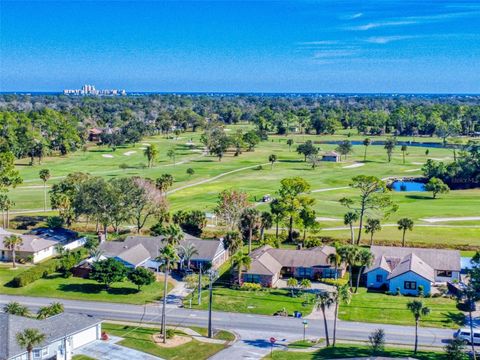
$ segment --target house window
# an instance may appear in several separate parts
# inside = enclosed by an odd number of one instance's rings
[[[383,282],[383,276],[381,274],[377,274],[376,277],[376,282]]]
[[[334,278],[336,273],[336,270],[331,268],[327,268],[323,270],[322,277],[325,278]]]
[[[452,271],[446,270],[438,270],[437,272],[437,276],[440,277],[452,277]]]
[[[417,283],[413,281],[405,281],[404,284],[404,289],[412,290],[416,290],[417,288]]]
[[[40,358],[41,354],[41,350],[37,349],[33,350],[33,357],[36,358]]]
[[[243,277],[244,282],[255,283],[261,283],[261,277],[259,275],[249,274],[244,274]]]
[[[297,276],[302,277],[311,277],[312,271],[312,269],[310,268],[305,268],[301,267],[297,269]]]

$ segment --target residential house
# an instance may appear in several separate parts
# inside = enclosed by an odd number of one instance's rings
[[[101,338],[101,320],[85,315],[64,313],[41,320],[2,313],[0,313],[0,360],[26,360],[28,356],[26,349],[19,346],[16,340],[16,335],[28,328],[37,329],[45,335],[45,340],[39,345],[34,347],[32,355],[32,359],[39,360],[68,360],[72,359],[73,352],[83,346]]]
[[[399,290],[401,294],[410,295],[418,295],[419,289],[421,285],[425,294],[429,294],[433,285],[439,283],[443,283],[460,280],[461,260],[459,251],[455,250],[399,247],[385,246],[372,246],[371,251],[374,257],[373,264],[365,270],[367,286],[368,288],[387,289],[391,292],[395,293]]]
[[[21,237],[23,243],[15,250],[17,259],[31,259],[33,263],[37,263],[53,256],[57,255],[57,246],[60,245],[66,250],[72,250],[84,245],[86,241],[85,237],[79,238],[76,232],[66,229],[61,228],[57,229],[41,228],[37,228],[25,234],[15,233],[0,229],[0,261],[12,261],[12,251],[5,246],[4,241],[9,235],[17,235]]]
[[[339,162],[340,160],[340,155],[337,153],[333,151],[331,151],[322,155],[322,161],[331,162]]]
[[[334,266],[328,260],[329,255],[336,252],[335,247],[327,246],[317,247],[303,250],[281,249],[277,249],[267,245],[254,250],[250,255],[252,259],[251,266],[242,273],[242,282],[249,282],[258,283],[268,287],[273,287],[280,278],[288,278],[292,277],[313,279],[343,277],[345,267],[341,266],[336,273]]]
[[[104,241],[98,246],[106,258],[112,257],[122,262],[128,267],[132,268],[143,267],[158,270],[161,265],[161,261],[155,260],[160,256],[160,251],[165,245],[163,236],[151,237],[153,236],[129,236],[123,242],[111,241]],[[195,247],[196,252],[190,260],[192,268],[197,268],[202,265],[207,265],[216,268],[220,267],[228,258],[228,253],[224,248],[222,240],[203,240],[185,233],[185,238],[180,242],[179,247],[191,244]]]

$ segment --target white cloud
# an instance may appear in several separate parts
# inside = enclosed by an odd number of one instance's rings
[[[370,43],[379,44],[385,44],[396,41],[405,40],[417,37],[418,36],[379,36],[377,37],[370,37],[365,40],[366,41]]]
[[[359,52],[356,50],[344,50],[340,49],[338,50],[325,50],[315,51],[313,55],[314,60],[315,59],[329,59],[336,58],[349,57],[357,54]]]
[[[338,41],[332,40],[319,40],[321,41],[316,41],[300,42],[296,44],[302,46],[321,45],[333,45],[338,44]]]
[[[341,18],[345,20],[352,20],[357,19],[363,16],[364,14],[361,12],[356,13],[347,15],[346,15],[342,17]]]

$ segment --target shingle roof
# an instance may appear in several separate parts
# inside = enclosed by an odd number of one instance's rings
[[[384,256],[387,260],[394,261],[397,259],[402,259],[409,254],[413,253],[422,259],[426,263],[435,270],[442,270],[461,271],[461,265],[460,252],[456,250],[438,249],[416,248],[385,246],[372,246],[370,249],[376,260]],[[369,270],[374,269],[373,265]]]
[[[40,228],[32,230],[29,234],[22,234],[9,232],[3,229],[0,233],[0,250],[8,250],[4,245],[5,238],[11,235],[17,235],[21,237],[23,243],[16,251],[29,252],[37,252],[51,247],[59,243],[65,243],[72,239],[76,238],[78,236],[75,232],[65,229],[57,229]]]
[[[411,254],[406,255],[387,277],[388,280],[399,276],[410,271],[411,271],[419,275],[428,280],[433,282],[435,278],[434,269],[427,264],[423,260],[413,253],[409,253]]]
[[[154,259],[159,256],[159,251],[166,245],[163,241],[164,237],[160,236],[155,237],[149,236],[129,236],[123,242],[111,241],[107,241],[100,244],[100,248],[106,256],[114,257],[140,244],[147,250],[151,258]],[[185,234],[185,238],[181,241],[179,245],[184,246],[190,243],[194,245],[198,253],[191,258],[192,261],[203,260],[212,261],[219,248],[223,246],[221,240],[204,240]]]
[[[64,313],[42,320],[0,313],[0,360],[5,360],[25,352],[25,350],[18,345],[16,341],[16,334],[28,328],[34,328],[39,330],[46,335],[46,340],[39,347],[45,346],[47,344],[62,338],[66,335],[70,335],[91,327],[101,322],[101,320],[85,315]]]
[[[280,271],[282,267],[305,267],[305,268],[330,266],[328,259],[329,254],[336,252],[334,247],[326,246],[318,247],[306,250],[276,249],[266,245],[253,251],[250,256],[252,257],[252,263],[250,269],[246,273],[251,274],[272,275]]]
[[[136,245],[127,249],[116,256],[118,258],[136,267],[140,265],[151,258],[149,251],[141,244]]]

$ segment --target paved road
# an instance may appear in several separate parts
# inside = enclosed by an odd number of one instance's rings
[[[213,327],[231,330],[241,335],[243,342],[258,342],[259,348],[272,334],[290,341],[301,338],[303,331],[302,319],[287,318],[257,315],[221,312],[213,312]],[[99,317],[104,319],[138,321],[160,322],[161,316],[161,306],[154,304],[145,306],[58,299],[63,303],[67,312],[81,313]],[[373,330],[380,328],[385,329],[387,344],[413,345],[414,328],[410,326],[404,326],[338,321],[337,338],[342,340],[365,341]],[[175,325],[194,325],[206,327],[207,323],[207,311],[178,308],[174,305],[169,305],[167,311],[168,323]],[[447,329],[419,328],[419,345],[426,347],[443,347],[448,339],[451,339],[453,331]],[[0,305],[12,301],[17,301],[35,310],[39,307],[48,304],[55,299],[43,298],[0,295]],[[310,319],[307,331],[307,336],[314,337],[323,337],[324,333],[322,320]]]

